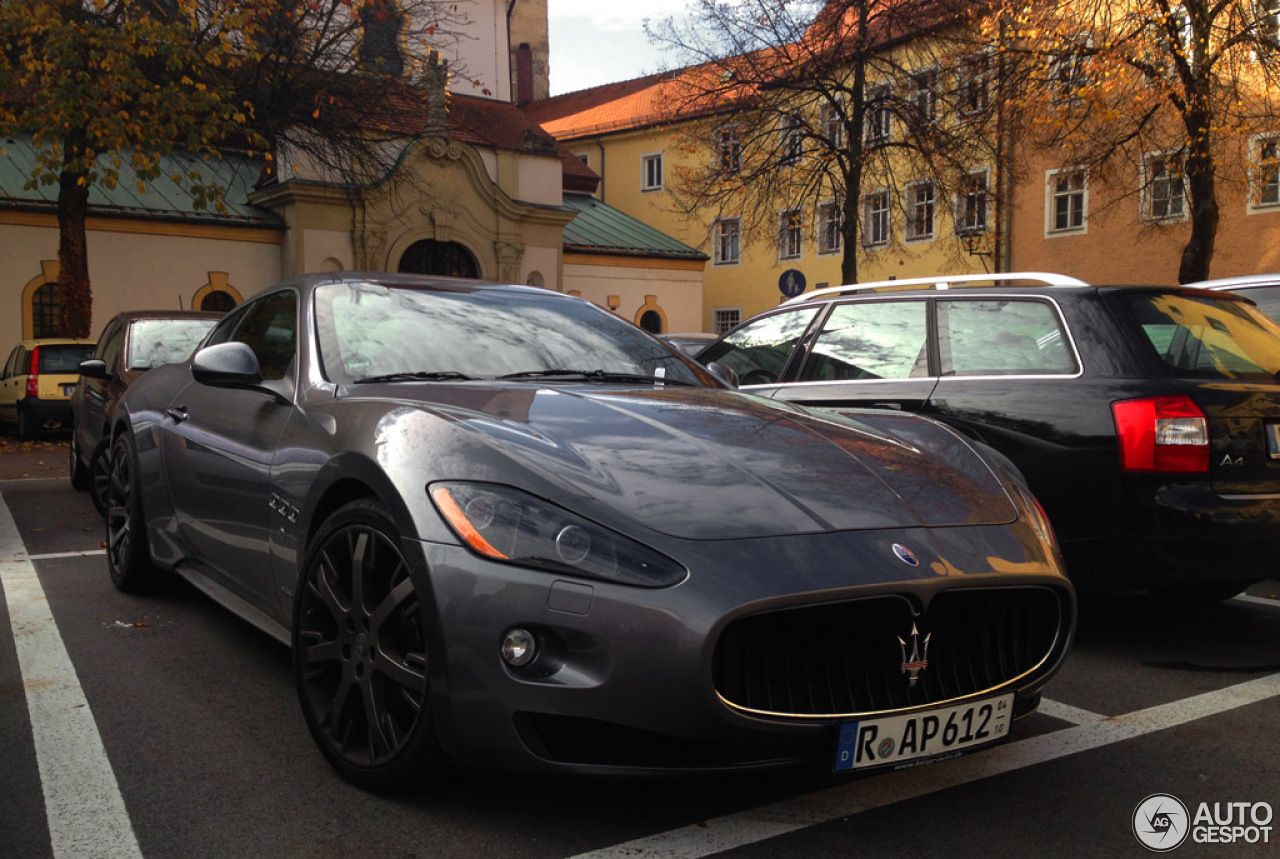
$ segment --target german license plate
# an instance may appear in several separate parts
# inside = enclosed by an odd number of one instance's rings
[[[1280,459],[1280,423],[1267,423],[1266,429],[1268,451],[1270,459]]]
[[[1007,737],[1012,715],[1014,694],[996,698],[915,713],[843,723],[840,728],[834,767],[836,771],[900,765],[946,755]]]

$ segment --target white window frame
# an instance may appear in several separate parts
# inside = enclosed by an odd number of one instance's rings
[[[881,146],[891,141],[893,136],[892,87],[887,81],[866,86],[864,122],[864,141],[867,146]]]
[[[966,173],[964,187],[957,192],[953,212],[953,223],[955,235],[961,236],[986,234],[990,229],[990,206],[991,202],[990,169],[986,167]],[[970,199],[977,201],[973,209],[980,217],[970,218]],[[981,176],[980,185],[972,181]]]
[[[585,165],[589,167],[591,166],[590,153],[588,152],[574,152],[575,157]]]
[[[991,63],[993,58],[991,51],[980,51],[966,55],[961,59],[956,71],[957,107],[957,114],[963,118],[980,114],[986,110],[990,102]],[[976,92],[976,98],[971,97]]]
[[[1256,0],[1255,7],[1258,28],[1256,36],[1259,41],[1269,41],[1276,47],[1280,41],[1280,0]]]
[[[785,166],[790,166],[798,163],[804,157],[804,125],[803,118],[797,111],[785,115],[780,119],[779,136],[779,163]]]
[[[1250,151],[1248,213],[1264,213],[1280,211],[1280,132],[1255,135],[1250,141]],[[1267,145],[1272,147],[1271,163],[1265,163]],[[1276,5],[1280,8],[1280,0],[1276,0]],[[1269,195],[1273,199],[1263,199]]]
[[[916,119],[924,127],[938,122],[939,82],[942,74],[936,65],[910,71],[912,91],[911,99]]]
[[[1143,154],[1141,177],[1141,217],[1144,222],[1156,224],[1168,224],[1186,221],[1189,217],[1189,205],[1187,181],[1185,169],[1185,157],[1177,150],[1149,152]],[[1176,159],[1179,172],[1181,192],[1176,198],[1180,200],[1179,207],[1180,211],[1174,214],[1157,214],[1156,207],[1157,199],[1155,195],[1158,188],[1168,188],[1172,180],[1155,178],[1152,166],[1156,161],[1166,165]],[[1168,194],[1161,198],[1166,202],[1176,199],[1174,195]]]
[[[931,180],[918,180],[907,183],[904,196],[904,235],[906,243],[910,244],[931,241],[937,237],[937,207],[938,197],[936,184]],[[928,213],[928,231],[917,232],[916,226],[918,222],[917,215],[923,205]],[[928,200],[922,200],[917,196],[917,192],[926,188],[929,192]]]
[[[741,324],[742,314],[740,307],[721,307],[712,309],[712,334],[722,335]]]
[[[1045,237],[1056,237],[1087,234],[1089,217],[1089,177],[1087,169],[1077,166],[1062,167],[1045,171]],[[1057,201],[1061,198],[1069,199],[1079,195],[1081,202],[1081,224],[1072,224],[1062,228],[1057,227]],[[1064,191],[1057,188],[1059,177],[1079,174],[1081,181],[1080,188],[1069,188]],[[1067,215],[1070,221],[1070,203]]]
[[[862,197],[860,208],[862,217],[861,232],[862,248],[869,250],[887,247],[890,242],[892,231],[891,204],[891,195],[888,188],[881,187],[873,190]]]
[[[719,217],[713,225],[712,236],[713,264],[717,266],[736,265],[741,264],[741,217]],[[728,249],[732,253],[725,253]]]
[[[719,127],[715,131],[715,150],[718,170],[723,175],[738,175],[741,170],[743,148],[736,124],[730,123]]]
[[[802,258],[803,238],[803,214],[800,208],[784,210],[779,213],[778,228],[778,260],[794,260]]]
[[[646,153],[641,156],[641,190],[645,192],[664,190],[664,160],[662,152]],[[655,164],[656,166],[656,178],[655,174]]]
[[[837,105],[826,104],[822,109],[823,123],[822,127],[828,150],[838,150],[844,147],[844,102],[841,98]]]
[[[818,203],[816,220],[817,228],[817,251],[820,256],[840,253],[843,245],[842,219],[843,215],[841,205],[836,200],[826,200]]]
[[[1054,100],[1060,103],[1067,103],[1080,98],[1080,90],[1090,82],[1087,71],[1090,60],[1089,56],[1072,52],[1057,56],[1050,62],[1049,75],[1052,85]],[[1087,48],[1093,43],[1087,34],[1076,37],[1073,51],[1082,48]]]

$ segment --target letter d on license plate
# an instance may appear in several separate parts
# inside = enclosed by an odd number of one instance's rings
[[[834,765],[836,771],[895,765],[943,755],[992,742],[1007,736],[1012,716],[1014,694],[1001,697],[915,713],[843,723],[840,728]]]

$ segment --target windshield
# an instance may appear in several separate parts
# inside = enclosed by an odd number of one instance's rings
[[[1163,363],[1179,375],[1201,378],[1273,381],[1280,370],[1280,328],[1256,308],[1240,300],[1164,293],[1125,293],[1124,299],[1132,316],[1145,334],[1147,343]]]
[[[320,286],[316,292],[316,325],[325,375],[335,382],[350,383],[372,378],[436,374],[439,381],[510,377],[534,383],[561,374],[587,374],[587,381],[609,381],[612,374],[703,386],[716,384],[706,373],[643,331],[586,301],[559,297],[554,293],[507,293],[495,290],[421,290],[368,283],[339,283]]]

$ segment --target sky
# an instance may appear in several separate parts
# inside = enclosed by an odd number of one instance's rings
[[[683,13],[686,7],[686,0],[548,0],[548,14],[550,49],[550,87],[552,96],[607,83],[634,78],[659,71],[665,60],[667,65],[679,65],[649,42],[643,30],[644,18],[656,21]]]

